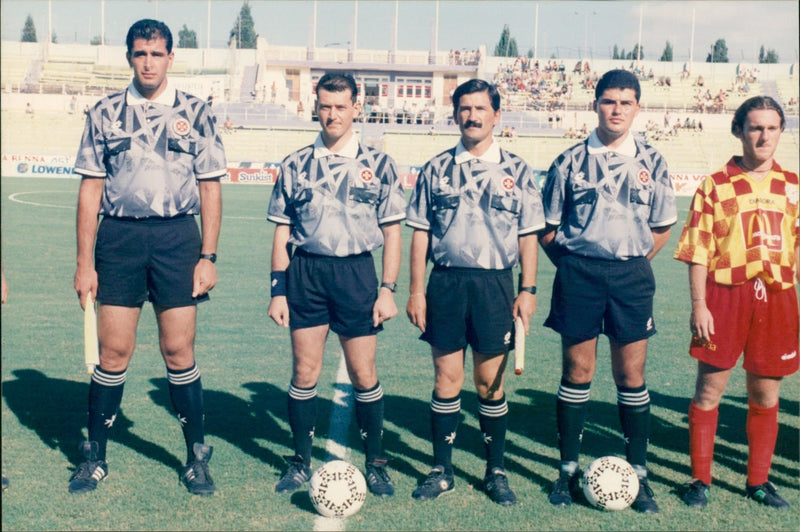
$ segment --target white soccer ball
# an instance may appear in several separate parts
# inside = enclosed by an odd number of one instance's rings
[[[583,490],[586,498],[593,506],[607,510],[622,510],[628,507],[634,502],[639,490],[639,480],[632,466],[624,459],[614,456],[604,456],[593,461],[583,474]]]
[[[314,472],[310,480],[309,495],[312,503],[317,512],[326,517],[345,517],[355,514],[362,506],[366,498],[367,488],[365,479],[362,473],[352,464],[342,460],[334,460],[324,464]]]

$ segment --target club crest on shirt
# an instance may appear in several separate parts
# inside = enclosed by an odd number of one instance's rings
[[[643,169],[639,171],[638,175],[638,179],[641,184],[645,185],[649,183],[651,177],[649,172],[647,170]]]
[[[371,182],[374,177],[374,175],[371,169],[366,168],[361,170],[360,175],[361,180],[367,183]]]
[[[190,130],[190,125],[187,119],[183,118],[177,118],[172,124],[172,129],[175,134],[182,136],[184,136],[188,134]]]
[[[502,185],[504,189],[508,192],[512,191],[514,188],[514,181],[511,177],[507,177],[502,180]]]
[[[111,128],[114,131],[120,131],[122,128],[122,124],[120,120],[117,120],[112,123]]]

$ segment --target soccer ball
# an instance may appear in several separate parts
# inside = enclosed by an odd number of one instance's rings
[[[624,459],[614,456],[604,456],[593,461],[583,474],[583,490],[586,498],[593,506],[607,510],[622,510],[628,507],[634,502],[639,490],[639,480],[632,466]]]
[[[362,506],[366,498],[367,487],[364,476],[354,465],[342,460],[334,460],[324,464],[314,472],[310,480],[309,495],[312,503],[317,512],[326,517],[345,517],[355,514]]]

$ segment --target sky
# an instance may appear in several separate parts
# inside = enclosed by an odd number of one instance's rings
[[[483,44],[491,55],[504,27],[508,26],[521,54],[535,48],[539,57],[575,58],[586,51],[589,58],[610,59],[614,45],[630,52],[641,36],[644,59],[657,61],[669,40],[676,61],[704,61],[715,40],[726,40],[730,62],[757,62],[760,46],[777,51],[781,63],[798,62],[798,1],[555,1],[399,0],[318,0],[316,46],[346,47],[351,38],[353,23],[357,16],[356,46],[361,49],[391,49],[395,13],[398,9],[398,49],[403,50],[430,50],[436,9],[439,4],[438,50],[472,50]],[[40,42],[48,32],[48,5],[57,42],[86,44],[101,33],[101,5],[104,5],[106,43],[122,46],[129,25],[141,18],[156,18],[168,23],[175,37],[184,24],[197,34],[199,47],[206,47],[210,34],[210,47],[224,47],[244,0],[91,0],[0,0],[0,16],[3,40],[19,40],[26,16],[32,15]],[[273,45],[306,46],[311,42],[310,31],[314,2],[310,0],[249,0],[256,32]],[[207,30],[209,3],[211,27]]]

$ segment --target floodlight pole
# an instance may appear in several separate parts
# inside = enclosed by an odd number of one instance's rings
[[[642,39],[642,26],[643,14],[644,4],[640,4],[640,13],[639,22],[638,37],[637,58],[637,62],[641,61]]]
[[[534,59],[538,59],[538,30],[539,8],[538,2],[535,6],[535,10],[534,41]]]

